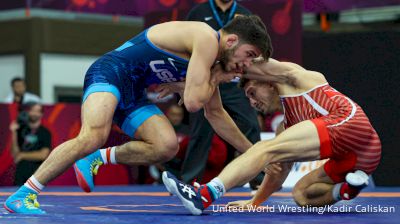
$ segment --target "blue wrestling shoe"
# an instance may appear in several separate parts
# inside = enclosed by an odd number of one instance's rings
[[[207,208],[213,201],[212,194],[207,185],[202,185],[198,188],[184,183],[180,181],[173,175],[167,171],[164,171],[162,175],[163,182],[169,192],[177,196],[181,201],[186,209],[187,209],[194,215],[198,215],[202,214],[203,210]]]
[[[17,192],[16,192],[7,199],[4,204],[4,208],[11,213],[32,214],[46,214],[46,212],[40,209],[39,206],[40,206],[37,200],[37,193],[34,191],[30,189],[25,186],[21,186],[18,190]]]
[[[78,184],[85,192],[90,192],[94,189],[94,184],[93,175],[97,175],[98,170],[100,166],[104,164],[101,157],[100,151],[99,150],[95,152],[84,158],[79,160],[74,164],[74,168]]]

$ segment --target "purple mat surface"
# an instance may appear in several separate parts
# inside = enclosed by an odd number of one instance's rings
[[[89,224],[93,223],[100,224],[118,224],[145,223],[149,224],[162,223],[168,224],[177,223],[201,223],[205,224],[220,223],[310,223],[400,223],[400,188],[380,188],[368,189],[359,197],[349,202],[342,202],[332,207],[326,207],[320,210],[297,207],[288,191],[283,191],[270,198],[264,205],[270,207],[251,212],[241,211],[220,211],[226,203],[230,201],[246,199],[247,189],[237,188],[208,209],[203,216],[191,216],[183,207],[177,197],[168,195],[164,187],[160,186],[125,186],[123,187],[97,187],[95,193],[87,194],[75,187],[48,187],[38,198],[42,207],[49,214],[38,216],[32,216],[16,214],[10,214],[2,207],[0,211],[0,224],[32,224],[37,223],[56,224],[78,224],[82,223]],[[0,188],[0,199],[1,205],[10,193],[16,190],[16,188]]]

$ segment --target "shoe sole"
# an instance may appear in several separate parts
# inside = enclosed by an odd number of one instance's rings
[[[13,213],[17,214],[18,213],[13,210],[7,207],[6,204],[3,204],[3,206],[9,213]],[[23,214],[36,215],[42,215],[47,214],[45,212],[43,213],[25,213]]]
[[[368,185],[369,179],[368,175],[364,172],[362,171],[358,171],[360,172],[348,173],[345,178],[346,182],[352,185],[358,187],[356,186],[361,186],[365,187]]]
[[[91,191],[91,190],[88,184],[85,179],[83,174],[80,171],[74,163],[74,169],[76,176],[78,184],[85,192],[90,193]]]
[[[174,195],[178,196],[178,197],[181,201],[186,209],[190,211],[193,215],[201,215],[202,213],[202,211],[194,206],[193,202],[187,200],[179,194],[179,192],[174,181],[170,181],[170,180],[168,177],[166,172],[165,171],[162,175],[163,182],[166,187],[168,191]]]
[[[15,213],[16,212],[12,210],[5,205],[7,204],[3,204],[3,206],[7,211],[11,213]]]

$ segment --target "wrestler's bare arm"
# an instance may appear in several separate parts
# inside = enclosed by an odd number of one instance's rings
[[[276,164],[271,164],[267,165],[266,170],[265,169],[266,174],[264,177],[263,181],[256,193],[251,200],[252,200],[252,204],[257,205],[257,206],[261,204],[269,198],[275,191],[279,190],[286,179],[292,167],[293,163],[274,163]]]
[[[220,96],[219,89],[217,88],[209,102],[205,106],[205,116],[217,134],[239,151],[243,153],[252,146],[252,143],[242,134],[240,130],[226,111],[223,107]]]
[[[283,84],[295,82],[292,74],[294,70],[297,70],[301,68],[280,62],[271,58],[267,61],[264,61],[255,63],[246,70],[246,74],[243,75],[244,78],[261,81],[271,82]]]
[[[327,82],[325,78],[321,73],[304,69],[304,68],[294,63],[288,62],[281,62],[271,58],[267,61],[259,62],[250,67],[246,72],[247,72],[243,77],[250,79],[261,81],[272,82],[289,86],[294,87],[300,92],[308,89],[320,84]]]
[[[326,83],[327,81],[322,73],[310,70],[307,70],[299,65],[291,62],[281,62],[274,59],[270,59],[267,63],[263,64],[262,68],[265,73],[280,77],[280,80],[284,80],[287,84],[291,84],[299,88],[308,88],[322,83]]]
[[[219,84],[212,81],[211,78],[210,70],[214,63],[218,53],[218,42],[216,37],[212,33],[204,34],[206,32],[202,32],[196,37],[193,40],[192,54],[190,60],[187,72],[185,89],[184,92],[184,102],[185,106],[189,112],[193,112],[197,111],[203,107],[205,103],[209,101],[216,88]]]

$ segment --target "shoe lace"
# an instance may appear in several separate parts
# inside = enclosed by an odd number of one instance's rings
[[[189,198],[190,198],[191,200],[192,196],[196,196],[196,195],[195,191],[193,191],[191,186],[189,185],[184,184],[180,183],[181,189],[183,193],[187,193]]]
[[[208,200],[202,195],[201,194],[202,185],[200,185],[197,181],[196,183],[196,179],[192,182],[192,186],[188,185],[185,185],[181,184],[182,190],[183,192],[188,194],[189,198],[192,198],[192,196],[196,196],[196,192],[199,193],[199,194],[201,198],[204,202],[208,203]],[[190,189],[193,187],[194,191]]]
[[[96,158],[95,161],[94,159],[90,165],[90,169],[93,176],[93,174],[96,175],[97,175],[99,167],[104,164],[103,163],[101,160],[102,159]]]
[[[37,200],[37,195],[35,194],[30,193],[25,197],[24,202],[24,204],[26,208],[31,209],[38,209],[40,206],[39,202]]]

